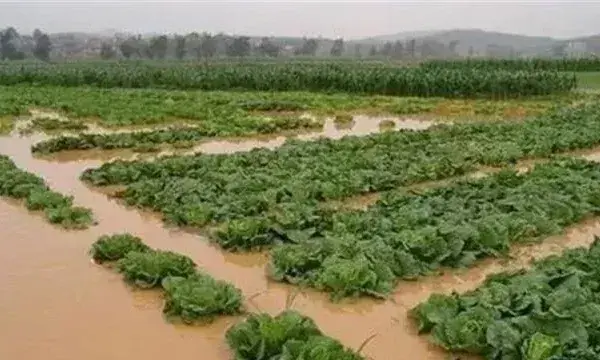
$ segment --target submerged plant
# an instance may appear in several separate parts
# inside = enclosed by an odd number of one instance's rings
[[[293,310],[287,310],[273,317],[267,314],[250,314],[246,320],[231,327],[226,334],[226,341],[236,354],[236,358],[240,360],[267,360],[281,354],[283,348],[286,343],[291,340],[306,342],[310,337],[322,334],[313,320]]]
[[[44,210],[46,217],[51,223],[58,224],[67,229],[84,229],[95,222],[90,208],[66,206],[65,207],[47,208]]]
[[[268,360],[272,359],[291,360],[362,360],[362,356],[346,348],[337,341],[322,334],[312,319],[292,310],[287,310],[273,317],[267,314],[252,314],[244,321],[231,327],[226,334],[227,342],[234,352],[237,360]]]
[[[378,124],[380,131],[387,131],[394,130],[396,127],[396,123],[392,120],[383,120]]]
[[[151,248],[142,242],[142,240],[138,237],[126,233],[124,234],[102,235],[92,246],[90,253],[94,260],[100,263],[107,261],[116,261],[122,259],[130,252],[138,252],[142,253],[151,251]]]
[[[334,123],[336,127],[336,128],[341,129],[351,128],[354,124],[354,117],[350,114],[336,114],[334,118]]]
[[[94,223],[93,215],[90,209],[81,207],[73,206],[73,198],[53,191],[46,185],[43,179],[31,173],[19,169],[13,161],[8,156],[0,155],[0,196],[5,196],[17,199],[23,199],[26,206],[29,210],[36,211],[38,210],[43,211],[49,222],[60,225],[64,228],[71,229],[82,229],[86,228]]]
[[[198,272],[188,277],[167,277],[162,282],[162,287],[166,290],[165,299],[165,305],[163,311],[168,317],[174,317],[179,318],[186,323],[192,323],[199,322],[204,323],[212,321],[215,316],[220,315],[233,315],[241,312],[243,301],[243,297],[241,291],[231,284],[223,281],[216,280],[205,273]]]
[[[597,295],[600,273],[600,238],[596,237],[589,249],[581,248],[566,250],[560,255],[556,255],[537,261],[531,269],[500,273],[491,275],[477,289],[461,294],[455,293],[448,295],[435,294],[412,310],[409,314],[417,321],[420,332],[432,334],[432,341],[450,351],[462,351],[482,355],[487,359],[544,360],[598,360],[600,353],[600,301]]]
[[[194,262],[188,257],[183,255],[168,251],[154,250],[156,251],[135,251],[127,253],[118,263],[119,270],[123,275],[125,280],[142,288],[152,288],[161,285],[162,280],[168,277],[188,277],[194,274],[196,271]]]

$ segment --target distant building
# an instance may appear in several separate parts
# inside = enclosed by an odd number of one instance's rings
[[[582,57],[587,55],[589,51],[588,50],[586,42],[580,41],[570,41],[567,45],[565,49],[565,52],[566,56],[571,57]]]

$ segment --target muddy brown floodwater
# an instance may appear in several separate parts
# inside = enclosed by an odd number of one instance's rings
[[[261,135],[250,138],[246,137],[228,138],[200,142],[195,146],[189,149],[178,149],[168,148],[157,153],[137,153],[130,149],[106,150],[94,149],[88,150],[66,151],[49,155],[45,159],[60,162],[88,160],[100,160],[107,161],[115,159],[149,159],[176,154],[181,155],[190,155],[195,153],[218,154],[248,151],[257,148],[266,148],[273,149],[281,146],[290,138],[309,141],[324,137],[334,139],[339,139],[348,135],[362,136],[383,131],[379,126],[380,122],[388,121],[393,122],[395,130],[405,129],[414,130],[424,130],[432,126],[436,122],[409,118],[387,117],[377,117],[358,115],[353,117],[352,126],[346,127],[336,125],[333,119],[329,118],[325,119],[323,127],[321,131],[293,133],[278,135]],[[129,132],[133,130],[104,130],[93,132],[107,133],[117,133]],[[36,134],[32,137],[36,142],[49,138],[42,134]],[[148,128],[140,131],[148,131],[152,129]],[[303,116],[311,116],[307,114]]]
[[[176,326],[165,322],[161,316],[162,300],[158,292],[132,290],[123,283],[118,275],[91,262],[87,253],[92,242],[104,233],[130,232],[143,238],[149,245],[178,252],[189,256],[214,277],[232,282],[242,290],[247,298],[259,293],[247,307],[254,312],[256,308],[274,315],[284,309],[287,296],[295,287],[267,281],[264,271],[266,254],[228,254],[209,244],[207,240],[191,233],[165,228],[157,217],[120,205],[101,193],[88,188],[77,179],[85,168],[100,166],[101,161],[50,162],[34,158],[30,154],[31,138],[0,137],[0,153],[11,156],[18,166],[41,176],[56,190],[74,196],[77,204],[92,208],[100,224],[85,231],[68,232],[49,225],[41,216],[29,212],[20,204],[0,198],[0,315],[0,359],[39,360],[89,359],[94,360],[166,359],[223,360],[232,358],[223,339],[226,328],[241,318],[222,318],[212,325],[201,327]],[[361,300],[334,304],[323,294],[306,290],[296,297],[293,307],[314,319],[325,333],[356,349],[369,336],[376,335],[362,352],[374,360],[437,360],[448,359],[445,352],[427,342],[426,337],[418,337],[406,312],[434,292],[463,291],[474,288],[490,273],[527,264],[529,260],[560,252],[563,248],[590,244],[595,233],[600,233],[600,221],[591,220],[572,228],[564,235],[551,238],[538,245],[517,247],[512,252],[512,260],[488,260],[471,269],[447,271],[442,275],[401,283],[389,301]]]

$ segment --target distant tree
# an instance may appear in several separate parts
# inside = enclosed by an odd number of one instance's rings
[[[372,45],[369,51],[369,56],[373,57],[377,55],[378,53],[378,51],[376,45]]]
[[[250,42],[250,38],[246,36],[239,36],[234,38],[228,46],[226,50],[226,55],[234,57],[244,57],[250,54],[251,47]]]
[[[201,44],[202,40],[200,34],[196,32],[191,32],[185,36],[186,40],[186,49],[187,49],[192,53],[195,58],[200,59],[202,55],[201,48]]]
[[[112,44],[105,42],[103,42],[101,46],[100,55],[101,59],[106,60],[110,60],[116,58],[117,53]]]
[[[343,54],[344,50],[344,40],[341,38],[334,40],[330,53],[333,56],[340,56]]]
[[[263,37],[258,47],[257,48],[258,53],[265,56],[273,57],[277,57],[279,54],[281,49],[279,45],[276,44],[267,37]]]
[[[566,56],[567,43],[566,42],[562,42],[552,47],[552,56],[555,57],[561,57],[561,58]]]
[[[168,39],[166,35],[162,35],[154,37],[150,40],[149,49],[149,53],[152,54],[151,58],[163,59],[166,57],[168,46]]]
[[[36,41],[40,38],[39,37],[43,35],[42,31],[41,30],[36,28],[33,33],[32,36],[33,40]]]
[[[474,56],[475,51],[474,50],[473,46],[469,46],[468,52],[468,56],[470,57]]]
[[[295,54],[298,55],[304,55],[315,56],[318,48],[319,47],[319,43],[318,39],[311,38],[311,39],[304,38],[303,44],[298,48],[295,50]]]
[[[186,37],[179,35],[178,34],[175,38],[175,56],[178,60],[182,60],[186,55],[187,50],[186,45]]]
[[[451,55],[455,56],[458,55],[457,51],[457,47],[460,41],[458,40],[454,40],[450,42],[448,48],[449,46],[449,50],[451,54]]]
[[[42,34],[37,37],[33,51],[33,55],[39,60],[48,61],[50,57],[51,47],[52,49],[52,44],[48,35],[46,34]]]
[[[385,43],[381,51],[381,54],[384,56],[391,56],[393,53],[393,43],[388,41],[388,42]]]
[[[407,47],[407,51],[411,58],[415,58],[416,52],[416,40],[414,39],[412,39],[408,42]]]
[[[214,36],[209,33],[204,33],[201,40],[200,50],[203,57],[207,59],[213,57],[217,54],[218,48],[218,40],[216,36]]]
[[[423,41],[421,46],[420,53],[422,58],[427,58],[434,57],[436,54],[435,50],[434,45],[432,42],[428,41],[424,40],[426,41]]]
[[[398,40],[394,44],[391,51],[391,56],[395,58],[395,59],[399,59],[403,58],[404,54],[404,47],[402,42]]]
[[[124,41],[119,45],[119,49],[122,55],[127,59],[131,58],[134,55],[138,55],[136,56],[141,57],[140,49],[138,46],[138,40],[134,37],[130,37]]]
[[[23,59],[25,56],[23,52],[19,51],[17,44],[19,41],[19,35],[16,29],[12,27],[8,27],[8,28],[1,32],[0,33],[0,56],[2,60],[16,60]]]
[[[354,56],[358,58],[361,58],[362,56],[362,45],[359,43],[358,43],[354,45]]]

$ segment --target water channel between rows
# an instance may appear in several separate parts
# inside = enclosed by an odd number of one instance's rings
[[[210,326],[194,327],[169,324],[161,317],[162,299],[158,292],[133,290],[124,285],[119,275],[92,263],[87,252],[92,242],[103,234],[129,232],[141,237],[151,246],[188,255],[213,276],[231,282],[240,288],[247,297],[258,294],[246,308],[275,314],[284,309],[288,294],[295,291],[294,287],[267,281],[265,274],[266,254],[232,254],[224,252],[197,235],[165,227],[157,216],[124,207],[100,192],[87,188],[78,178],[84,169],[101,165],[100,160],[86,160],[55,162],[32,157],[29,150],[34,138],[2,137],[0,141],[0,153],[10,156],[20,168],[41,175],[54,190],[74,196],[76,204],[92,208],[99,224],[85,231],[63,231],[49,224],[38,214],[29,213],[21,203],[0,200],[0,307],[3,317],[0,326],[0,359],[57,360],[85,358],[91,360],[160,359],[164,358],[222,360],[232,357],[223,339],[226,328],[241,318],[221,318]],[[313,318],[324,332],[355,349],[369,336],[376,335],[363,350],[363,354],[375,360],[413,359],[434,360],[447,359],[447,353],[428,343],[426,337],[419,337],[406,312],[434,292],[464,291],[475,287],[490,273],[526,265],[531,258],[538,258],[561,252],[562,248],[587,245],[593,241],[593,234],[600,234],[600,221],[593,219],[569,229],[564,235],[552,237],[538,245],[514,247],[510,259],[488,259],[472,269],[447,271],[443,275],[424,278],[414,282],[402,282],[388,302],[364,299],[332,304],[326,295],[307,290],[297,296],[292,307]],[[597,155],[591,152],[588,157],[593,160]]]

